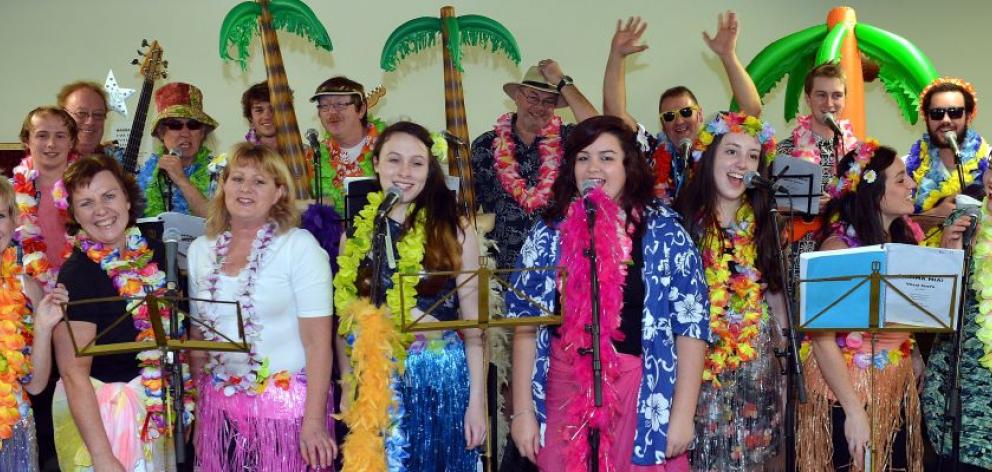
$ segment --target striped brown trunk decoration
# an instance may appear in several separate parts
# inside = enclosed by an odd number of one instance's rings
[[[450,51],[449,46],[452,39],[447,27],[448,21],[457,21],[453,7],[447,6],[441,8],[441,26],[445,103],[445,111],[446,127],[449,132],[459,138],[464,143],[460,146],[449,142],[449,175],[461,177],[461,191],[462,201],[468,210],[469,218],[473,217],[475,210],[474,185],[470,163],[469,138],[463,92],[461,73],[453,62]],[[461,44],[455,44],[456,48]]]
[[[309,180],[306,171],[305,156],[301,135],[298,126],[289,86],[275,30],[272,25],[272,20],[268,0],[257,0],[262,9],[259,21],[261,32],[261,37],[271,103],[273,107],[277,138],[278,150],[285,160],[294,179],[297,199],[311,199]]]

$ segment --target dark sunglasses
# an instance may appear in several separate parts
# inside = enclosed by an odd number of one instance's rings
[[[662,112],[659,116],[666,122],[673,122],[676,118],[676,112],[684,118],[690,118],[693,114],[699,107],[692,105],[677,110],[673,110]]]
[[[196,131],[203,128],[204,124],[194,120],[189,120],[167,119],[162,121],[162,125],[169,130],[175,131],[179,131],[185,128],[191,131]]]
[[[965,107],[946,107],[948,108],[939,107],[937,108],[932,108],[928,110],[928,115],[931,120],[938,121],[944,119],[945,113],[953,120],[959,119],[963,117],[965,111]]]

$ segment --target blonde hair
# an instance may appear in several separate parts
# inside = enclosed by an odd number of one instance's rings
[[[221,173],[218,189],[209,204],[205,232],[208,237],[215,238],[230,227],[230,213],[226,207],[224,186],[233,168],[248,165],[252,165],[273,177],[277,186],[285,189],[279,200],[269,209],[269,218],[277,224],[277,234],[281,234],[299,225],[299,213],[296,207],[295,188],[291,175],[283,159],[269,147],[245,142],[235,146],[230,150],[226,166]]]
[[[14,188],[7,178],[0,178],[0,206],[5,207],[8,213],[8,217],[13,219],[15,226],[17,225],[18,211],[16,203],[16,196]]]

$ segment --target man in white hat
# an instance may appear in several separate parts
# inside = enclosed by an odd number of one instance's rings
[[[546,59],[529,68],[521,81],[504,84],[503,90],[516,103],[516,111],[507,113],[499,117],[494,129],[479,136],[472,143],[471,160],[477,204],[483,213],[495,213],[495,228],[488,234],[498,248],[495,255],[498,268],[512,268],[526,234],[540,212],[547,206],[567,135],[574,125],[564,125],[560,117],[554,114],[556,108],[570,107],[576,120],[580,121],[599,114],[595,108],[554,60]]]

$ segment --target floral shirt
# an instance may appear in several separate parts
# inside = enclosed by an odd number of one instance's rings
[[[168,207],[164,201],[165,197],[162,190],[164,183],[159,177],[160,172],[158,168],[159,154],[151,154],[137,177],[137,182],[148,201],[143,216],[150,217],[156,216],[167,211]],[[191,166],[184,167],[184,173],[202,194],[208,199],[213,195],[216,189],[219,172],[212,170],[213,166],[209,165],[213,159],[211,152],[204,152],[202,147]],[[186,214],[192,214],[188,202],[182,193],[177,187],[173,185],[171,211]]]
[[[645,285],[645,296],[642,323],[642,346],[643,374],[637,402],[638,424],[631,461],[639,466],[664,463],[669,418],[675,386],[677,367],[675,336],[686,336],[710,342],[709,299],[700,255],[688,234],[678,221],[676,213],[667,207],[659,205],[645,212],[645,231],[642,241],[644,264],[642,278]],[[506,294],[507,317],[541,316],[542,311],[514,293],[518,291],[536,300],[550,311],[559,312],[556,294],[558,282],[554,271],[514,272],[511,284],[514,290]],[[539,268],[557,266],[560,260],[561,236],[557,227],[549,227],[539,218],[525,239],[516,267]],[[537,415],[543,434],[547,417],[545,401],[550,359],[551,335],[548,327],[539,327],[537,338],[537,349],[532,380],[532,391]]]
[[[487,236],[494,241],[498,250],[494,255],[499,270],[512,268],[524,239],[540,212],[527,213],[503,187],[498,178],[495,165],[493,142],[496,137],[495,131],[490,130],[473,141],[471,151],[471,162],[476,202],[479,210],[485,213],[494,213],[496,224]],[[529,145],[523,143],[514,128],[513,135],[519,168],[519,174],[527,182],[528,188],[537,185],[541,161],[539,153],[539,138]],[[574,126],[562,124],[561,137],[563,143]]]
[[[667,204],[671,204],[686,182],[691,166],[687,168],[685,160],[675,158],[678,152],[676,145],[670,141],[664,132],[660,132],[656,135],[651,135],[642,124],[637,123],[637,141],[655,175],[654,196],[661,199]],[[693,164],[701,158],[702,152],[694,149],[690,152]]]

